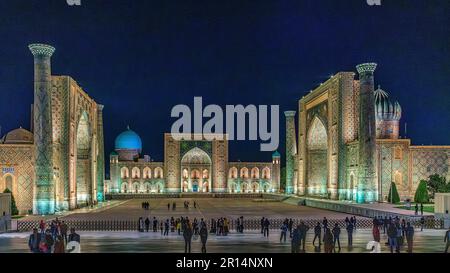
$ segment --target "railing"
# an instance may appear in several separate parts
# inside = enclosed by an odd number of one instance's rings
[[[138,231],[138,220],[67,220],[65,222],[69,228],[74,228],[78,231]],[[30,231],[34,228],[39,228],[39,220],[34,221],[18,220],[17,223],[17,231],[23,232]],[[442,219],[425,219],[424,228],[429,229],[444,229],[444,223]],[[244,230],[261,230],[261,219],[244,219]],[[322,223],[322,219],[293,219],[293,228],[302,221],[312,230],[318,222]],[[373,227],[373,219],[363,218],[365,219],[357,219],[356,224],[356,229],[367,229]],[[274,230],[279,230],[285,220],[286,219],[269,219],[270,224],[269,229]],[[345,221],[341,219],[338,220],[330,219],[328,221],[328,227],[333,228],[336,223],[337,223],[341,229],[346,227]],[[234,231],[237,229],[236,220],[230,220],[228,226],[230,231]],[[410,223],[416,228],[420,228],[421,226],[420,220],[411,219]],[[211,219],[205,220],[209,230],[211,226]],[[158,221],[164,221],[168,218],[159,218]],[[48,227],[51,221],[48,221],[46,226]],[[191,222],[194,219],[190,218]]]

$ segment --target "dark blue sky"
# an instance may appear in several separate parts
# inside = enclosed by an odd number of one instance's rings
[[[203,96],[204,104],[279,104],[281,111],[297,109],[297,100],[337,71],[355,71],[355,64],[371,61],[379,63],[374,80],[399,101],[403,109],[402,122],[408,122],[408,135],[415,144],[450,144],[450,2],[446,0],[383,0],[380,7],[368,6],[365,0],[344,0],[249,1],[241,0],[214,1],[82,0],[81,7],[69,7],[64,0],[15,0],[0,2],[0,34],[2,45],[0,52],[0,123],[3,133],[19,126],[29,128],[30,105],[33,97],[33,58],[26,45],[33,42],[46,42],[56,47],[52,65],[54,75],[71,75],[98,102],[104,104],[105,147],[107,154],[112,150],[114,139],[128,124],[143,138],[144,152],[159,160],[163,160],[163,133],[169,131],[174,119],[170,118],[170,109],[178,103],[193,105],[193,96]],[[259,142],[232,142],[230,146],[230,160],[270,160],[270,153],[259,153]],[[279,149],[284,155],[284,119],[281,115],[281,145]]]

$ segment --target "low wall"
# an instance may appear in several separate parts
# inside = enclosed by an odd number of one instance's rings
[[[325,200],[312,199],[299,197],[291,197],[285,202],[292,204],[301,205],[305,205],[309,207],[317,208],[322,209],[334,211],[355,215],[372,218],[377,217],[391,217],[408,218],[412,220],[416,220],[421,218],[422,216],[414,216],[388,211],[378,210],[374,208],[370,208],[358,206],[354,204],[338,203]],[[427,219],[434,219],[433,215],[423,216],[423,217]]]
[[[278,198],[282,199],[283,196],[267,194],[257,193],[242,193],[237,194],[227,193],[174,193],[152,194],[135,194],[116,193],[112,194],[106,194],[105,197],[106,200],[114,200],[137,199],[146,199],[169,198],[198,198],[196,199],[205,198],[264,198],[273,199]]]

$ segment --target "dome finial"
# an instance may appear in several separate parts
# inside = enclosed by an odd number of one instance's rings
[[[379,89],[381,89],[381,85],[379,83],[378,88]]]
[[[126,128],[128,129],[126,130],[130,130],[130,126],[128,124]]]

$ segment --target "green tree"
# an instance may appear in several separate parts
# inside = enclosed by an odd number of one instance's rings
[[[400,198],[397,190],[396,185],[394,182],[391,182],[391,185],[388,196],[388,202],[395,204],[400,202]]]
[[[19,212],[16,205],[15,199],[11,191],[7,188],[6,188],[3,193],[10,193],[11,195],[11,215],[18,215],[19,213]]]
[[[448,192],[449,186],[447,186],[446,178],[443,176],[438,175],[440,174],[434,174],[429,176],[427,183],[427,188],[429,193],[429,197],[430,199],[434,199],[434,197],[435,193]]]
[[[280,170],[280,191],[282,188],[285,193],[286,189],[286,167],[282,167]]]
[[[429,201],[429,197],[427,187],[427,181],[425,180],[421,180],[416,190],[416,192],[414,198],[414,202],[419,203],[428,203]]]

